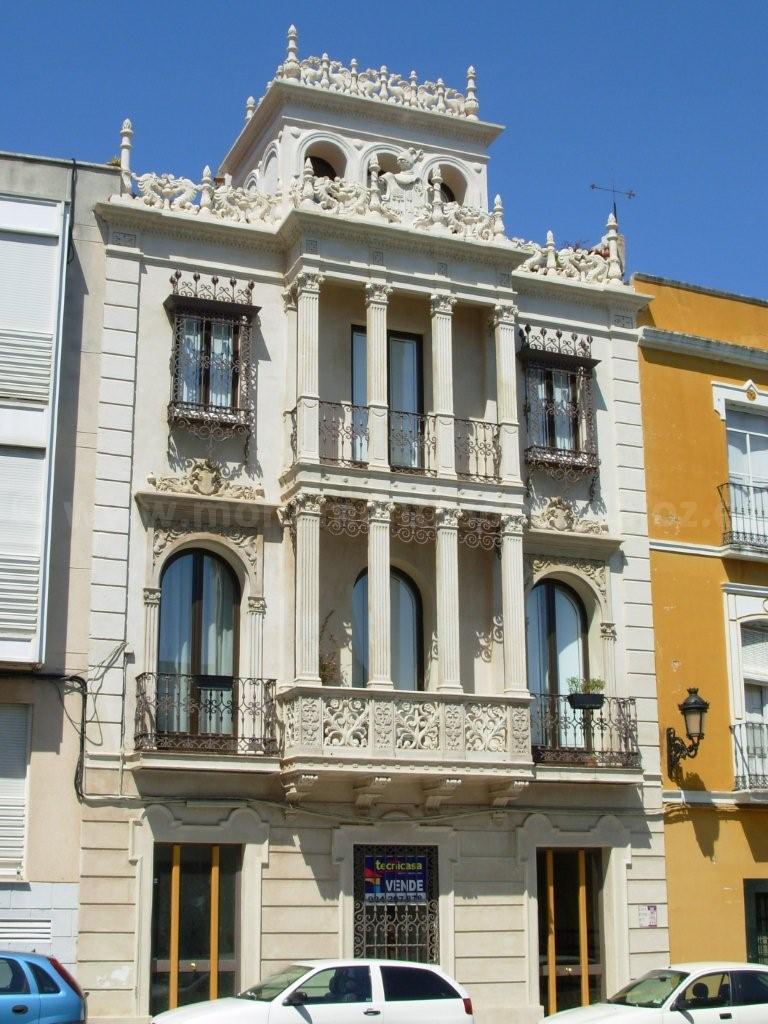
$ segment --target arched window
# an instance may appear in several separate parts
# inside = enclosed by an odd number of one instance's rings
[[[331,163],[322,157],[316,156],[309,156],[313,172],[316,177],[326,177],[333,180],[337,177],[337,172]]]
[[[398,570],[392,569],[390,573],[391,659],[392,678],[395,689],[410,691],[423,689],[423,638],[421,601],[417,587],[410,578]],[[366,569],[358,576],[353,589],[352,614],[353,686],[365,686],[368,679],[368,574]]]
[[[587,622],[583,604],[574,591],[564,584],[551,580],[545,580],[532,588],[527,601],[527,650],[529,687],[532,693],[542,695],[566,695],[569,691],[568,680],[573,677],[583,679],[588,677]]]
[[[162,573],[159,625],[157,696],[157,726],[159,732],[197,734],[232,734],[233,680],[237,673],[237,643],[240,590],[234,572],[220,557],[204,550],[183,551],[168,562]]]

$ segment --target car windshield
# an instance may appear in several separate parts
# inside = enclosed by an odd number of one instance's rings
[[[263,981],[239,994],[238,998],[267,1002],[272,1000],[287,988],[307,974],[310,968],[305,965],[290,965],[281,972],[271,975]]]
[[[660,1008],[671,994],[688,975],[683,972],[671,970],[655,970],[649,972],[637,980],[626,986],[614,996],[607,1000],[607,1003],[646,1008]]]

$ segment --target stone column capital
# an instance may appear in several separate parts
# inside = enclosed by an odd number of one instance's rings
[[[505,513],[500,516],[500,531],[502,536],[521,536],[523,533],[528,523],[527,515],[521,514]]]
[[[370,522],[374,522],[383,523],[389,525],[393,514],[395,510],[395,503],[383,500],[374,499],[367,501],[368,517]]]
[[[365,301],[366,307],[373,305],[379,305],[386,306],[393,291],[393,287],[383,282],[370,282],[365,285]]]
[[[447,507],[437,507],[435,510],[435,523],[437,529],[458,530],[459,522],[464,513],[459,509]]]
[[[505,326],[514,327],[519,311],[518,307],[510,303],[497,303],[493,308],[490,319],[491,328],[495,330],[498,326]]]
[[[291,503],[295,516],[303,515],[312,516],[319,516],[326,501],[324,496],[309,492],[302,492],[295,497]]]
[[[454,296],[443,294],[432,294],[430,297],[430,311],[432,318],[436,315],[452,316],[453,309],[457,301]]]
[[[264,597],[258,596],[252,596],[248,598],[248,609],[249,613],[260,616],[265,614],[266,608],[266,601]]]
[[[304,293],[319,294],[320,287],[324,280],[324,275],[316,269],[308,268],[298,273],[295,279],[294,284],[295,291],[298,297]]]
[[[145,587],[143,591],[143,597],[145,606],[159,606],[161,597],[161,588]]]

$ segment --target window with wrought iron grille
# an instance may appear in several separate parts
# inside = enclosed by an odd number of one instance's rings
[[[168,414],[169,423],[173,426],[187,429],[198,436],[219,439],[238,434],[247,437],[250,432],[252,407],[250,340],[252,319],[259,310],[251,304],[253,282],[243,288],[233,279],[221,288],[217,277],[201,285],[200,275],[193,275],[191,282],[182,281],[179,271],[171,277],[173,291],[165,303],[174,327],[171,392]]]
[[[592,369],[597,361],[591,357],[591,337],[544,328],[534,329],[528,325],[520,329],[521,343],[519,356],[526,366],[525,389],[525,411],[527,428],[526,463],[531,469],[539,469],[561,479],[594,474],[599,464],[597,452],[594,403],[592,391]]]

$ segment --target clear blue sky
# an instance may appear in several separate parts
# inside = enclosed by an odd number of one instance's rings
[[[172,171],[195,178],[206,163],[216,166],[242,125],[246,95],[260,96],[283,55],[287,25],[298,24],[300,56],[328,52],[332,58],[409,72],[463,89],[467,64],[476,65],[482,118],[506,124],[507,132],[492,146],[491,191],[503,194],[507,233],[543,241],[550,226],[558,241],[599,239],[611,197],[589,191],[591,181],[635,189],[637,199],[619,202],[620,222],[627,239],[629,268],[768,298],[768,115],[768,2],[764,0],[623,0],[526,0],[396,0],[276,3],[253,0],[184,0],[180,3],[100,0],[7,0],[2,6],[2,63],[0,67],[0,149],[100,161],[117,153],[119,125],[126,115],[134,121],[134,170]]]

